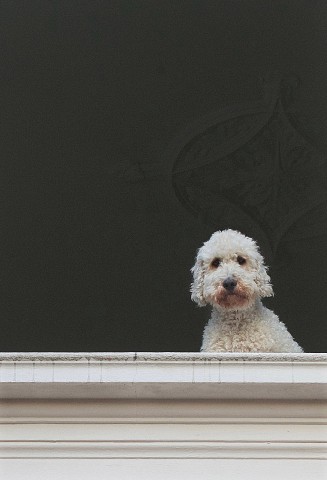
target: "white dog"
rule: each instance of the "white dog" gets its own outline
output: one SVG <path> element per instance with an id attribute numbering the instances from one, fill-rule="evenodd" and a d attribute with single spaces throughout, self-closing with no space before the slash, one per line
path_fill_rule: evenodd
<path id="1" fill-rule="evenodd" d="M 199 306 L 212 305 L 212 315 L 204 331 L 201 351 L 208 352 L 303 352 L 302 348 L 296 343 L 284 325 L 273 312 L 262 305 L 260 298 L 272 296 L 273 292 L 263 259 L 255 242 L 239 232 L 230 229 L 214 233 L 208 241 L 199 249 L 195 264 L 192 270 L 194 281 L 191 286 L 192 298 Z"/>

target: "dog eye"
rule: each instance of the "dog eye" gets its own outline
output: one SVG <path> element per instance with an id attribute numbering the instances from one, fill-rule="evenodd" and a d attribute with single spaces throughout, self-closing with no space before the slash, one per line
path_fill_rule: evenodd
<path id="1" fill-rule="evenodd" d="M 246 259 L 241 256 L 238 256 L 237 258 L 237 262 L 241 265 L 245 264 L 246 263 Z"/>
<path id="2" fill-rule="evenodd" d="M 211 267 L 212 266 L 216 268 L 219 267 L 219 266 L 221 262 L 219 258 L 215 258 L 211 263 Z"/>

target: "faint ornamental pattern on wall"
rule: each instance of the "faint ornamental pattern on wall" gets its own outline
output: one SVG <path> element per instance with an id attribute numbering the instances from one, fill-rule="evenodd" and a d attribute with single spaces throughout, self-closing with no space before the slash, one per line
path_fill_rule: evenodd
<path id="1" fill-rule="evenodd" d="M 313 146 L 296 125 L 294 114 L 290 108 L 293 90 L 296 86 L 296 79 L 283 80 L 275 77 L 263 82 L 263 96 L 257 101 L 224 109 L 204 120 L 205 127 L 198 126 L 198 130 L 180 149 L 173 166 L 172 177 L 173 187 L 178 198 L 185 208 L 204 223 L 216 229 L 227 228 L 236 228 L 256 239 L 263 248 L 266 255 L 273 256 L 285 234 L 294 230 L 293 234 L 310 238 L 310 233 L 318 228 L 325 229 L 326 225 L 319 223 L 320 211 L 326 201 L 326 184 L 325 171 L 326 157 Z M 303 228 L 295 227 L 300 219 L 307 215 L 317 215 L 317 220 L 312 231 L 312 219 L 303 223 Z"/>

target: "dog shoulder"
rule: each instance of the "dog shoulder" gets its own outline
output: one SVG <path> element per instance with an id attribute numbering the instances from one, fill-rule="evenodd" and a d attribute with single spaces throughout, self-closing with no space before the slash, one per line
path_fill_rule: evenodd
<path id="1" fill-rule="evenodd" d="M 276 350 L 274 349 L 276 353 L 280 352 L 281 353 L 285 352 L 292 353 L 300 353 L 304 350 L 299 346 L 290 333 L 285 325 L 274 312 L 263 306 L 263 319 L 267 326 L 269 330 L 269 334 L 274 340 Z"/>

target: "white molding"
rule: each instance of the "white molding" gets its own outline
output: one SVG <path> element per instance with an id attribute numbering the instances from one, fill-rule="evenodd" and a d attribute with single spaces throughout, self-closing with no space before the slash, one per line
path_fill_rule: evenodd
<path id="1" fill-rule="evenodd" d="M 227 399 L 291 399 L 327 399 L 327 355 L 323 354 L 259 354 L 200 354 L 164 353 L 160 354 L 146 353 L 137 354 L 101 353 L 96 354 L 76 353 L 45 354 L 31 353 L 1 354 L 0 361 L 0 398 L 150 398 L 154 399 L 173 398 L 206 399 L 214 398 Z"/>
<path id="2" fill-rule="evenodd" d="M 0 470 L 7 480 L 44 479 L 85 480 L 91 478 L 104 480 L 111 476 L 119 480 L 152 478 L 161 480 L 165 478 L 194 480 L 199 478 L 216 479 L 220 471 L 224 480 L 274 479 L 301 480 L 308 478 L 325 479 L 327 443 L 327 369 L 327 354 L 278 355 L 274 354 L 122 353 L 12 353 L 0 355 Z"/>
<path id="3" fill-rule="evenodd" d="M 143 362 L 151 361 L 158 362 L 175 362 L 180 361 L 184 362 L 205 361 L 283 361 L 316 362 L 322 361 L 323 362 L 327 361 L 327 353 L 236 353 L 214 353 L 192 352 L 0 352 L 0 361 L 36 361 L 34 360 L 47 361 L 82 360 L 101 360 L 123 362 L 134 361 Z"/>
<path id="4" fill-rule="evenodd" d="M 0 450 L 0 459 L 31 459 L 35 458 L 44 459 L 90 459 L 94 458 L 121 459 L 167 459 L 171 458 L 180 459 L 195 458 L 208 459 L 280 459 L 323 460 L 327 459 L 326 450 L 326 444 L 310 442 L 289 442 L 285 443 L 281 442 L 275 443 L 263 441 L 251 442 L 184 442 L 178 441 L 160 442 L 109 442 L 80 442 L 43 442 L 36 445 L 29 442 L 14 442 L 5 444 Z"/>
<path id="5" fill-rule="evenodd" d="M 120 459 L 166 459 L 170 458 L 187 459 L 191 458 L 214 459 L 297 459 L 326 460 L 327 439 L 326 418 L 244 418 L 235 416 L 230 418 L 215 417 L 210 419 L 192 418 L 142 418 L 136 417 L 122 420 L 118 418 L 97 419 L 75 418 L 56 419 L 34 418 L 27 422 L 16 417 L 15 423 L 11 417 L 8 422 L 2 415 L 0 433 L 0 459 L 30 460 L 34 458 L 45 459 L 90 459 L 95 458 Z M 278 413 L 278 409 L 271 403 L 268 409 L 275 414 Z M 178 402 L 175 408 L 183 409 L 183 402 Z M 133 403 L 126 407 L 133 411 Z M 255 406 L 260 412 L 260 403 Z M 234 410 L 234 415 L 242 413 Z M 87 407 L 94 409 L 92 403 Z M 39 408 L 36 402 L 35 409 Z"/>
<path id="6" fill-rule="evenodd" d="M 259 422 L 269 424 L 284 422 L 294 424 L 320 424 L 325 421 L 326 413 L 326 402 L 322 401 L 266 400 L 224 400 L 220 399 L 212 400 L 178 400 L 150 400 L 106 399 L 82 400 L 62 399 L 58 400 L 40 399 L 10 399 L 0 401 L 0 423 L 57 423 L 61 424 L 68 423 L 98 423 L 102 424 L 107 423 L 183 423 L 188 424 L 207 423 L 211 424 L 218 423 L 250 424 Z"/>

